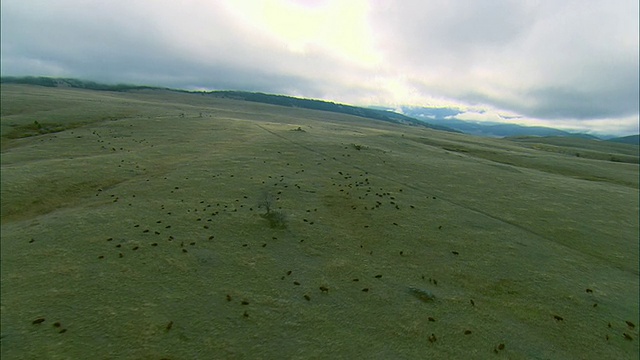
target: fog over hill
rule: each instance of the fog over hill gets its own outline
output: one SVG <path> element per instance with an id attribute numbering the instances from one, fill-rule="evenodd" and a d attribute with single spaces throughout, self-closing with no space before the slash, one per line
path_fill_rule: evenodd
<path id="1" fill-rule="evenodd" d="M 505 122 L 473 121 L 467 120 L 461 120 L 455 117 L 463 112 L 461 111 L 449 108 L 433 108 L 402 106 L 397 110 L 408 116 L 430 123 L 448 127 L 462 132 L 468 134 L 489 137 L 535 136 L 551 136 L 574 137 L 589 139 L 611 139 L 617 137 L 613 135 L 588 133 L 568 131 L 550 127 L 538 126 L 526 126 L 508 122 L 512 117 L 503 116 Z M 631 136 L 631 140 L 627 140 L 633 143 L 633 136 Z"/>

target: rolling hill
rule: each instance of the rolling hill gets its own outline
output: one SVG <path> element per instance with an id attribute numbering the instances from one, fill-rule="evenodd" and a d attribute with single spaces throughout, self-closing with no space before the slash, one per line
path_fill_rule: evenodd
<path id="1" fill-rule="evenodd" d="M 636 145 L 640 145 L 640 135 L 629 135 L 631 136 L 620 137 L 608 139 L 607 141 L 620 143 Z"/>
<path id="2" fill-rule="evenodd" d="M 2 83 L 1 88 L 1 282 L 1 358 L 61 358 L 186 359 L 197 358 L 309 358 L 458 359 L 477 358 L 630 359 L 638 357 L 639 277 L 638 158 L 632 145 L 577 139 L 570 146 L 550 138 L 484 138 L 336 112 L 270 104 L 226 96 L 146 88 L 117 91 Z"/>
<path id="3" fill-rule="evenodd" d="M 0 79 L 0 83 L 11 84 L 24 84 L 51 87 L 65 87 L 94 90 L 123 92 L 139 90 L 161 90 L 177 92 L 193 93 L 218 98 L 227 98 L 283 106 L 339 113 L 400 124 L 425 127 L 443 131 L 461 132 L 445 126 L 432 124 L 390 111 L 359 107 L 319 100 L 293 97 L 289 96 L 240 91 L 212 91 L 206 92 L 202 91 L 192 92 L 182 90 L 136 85 L 121 84 L 111 85 L 69 78 L 27 77 L 4 77 Z"/>

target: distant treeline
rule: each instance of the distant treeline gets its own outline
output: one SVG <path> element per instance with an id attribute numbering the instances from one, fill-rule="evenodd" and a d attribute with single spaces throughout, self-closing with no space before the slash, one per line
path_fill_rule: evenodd
<path id="1" fill-rule="evenodd" d="M 411 117 L 389 111 L 345 105 L 326 101 L 292 97 L 288 96 L 249 92 L 237 91 L 214 91 L 205 93 L 220 98 L 225 98 L 256 102 L 282 106 L 325 111 L 357 116 L 372 119 L 395 123 L 417 126 L 421 126 L 443 131 L 456 132 L 461 132 L 444 126 L 429 124 Z"/>
<path id="2" fill-rule="evenodd" d="M 153 89 L 164 89 L 157 87 L 136 85 L 120 84 L 113 85 L 109 84 L 103 84 L 90 81 L 81 80 L 70 78 L 35 77 L 30 76 L 26 77 L 0 77 L 0 83 L 7 84 L 22 84 L 35 85 L 49 87 L 66 87 L 106 91 L 116 91 L 120 92 L 132 90 Z"/>
<path id="3" fill-rule="evenodd" d="M 290 96 L 238 91 L 227 91 L 193 92 L 182 90 L 149 86 L 121 84 L 114 85 L 104 84 L 88 81 L 69 78 L 35 77 L 29 76 L 27 77 L 0 77 L 0 83 L 25 84 L 52 87 L 67 87 L 94 90 L 123 92 L 134 90 L 166 90 L 191 93 L 199 93 L 221 98 L 227 98 L 283 106 L 325 111 L 346 114 L 377 120 L 408 125 L 420 126 L 438 130 L 461 133 L 462 132 L 445 126 L 430 124 L 420 120 L 390 111 L 352 106 L 325 101 L 291 97 Z"/>

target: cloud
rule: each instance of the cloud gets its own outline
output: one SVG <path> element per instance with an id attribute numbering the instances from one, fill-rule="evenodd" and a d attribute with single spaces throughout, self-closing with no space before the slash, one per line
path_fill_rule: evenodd
<path id="1" fill-rule="evenodd" d="M 236 89 L 282 93 L 314 97 L 327 97 L 349 93 L 357 94 L 366 89 L 366 70 L 356 61 L 341 57 L 341 46 L 328 50 L 330 44 L 319 41 L 311 41 L 299 46 L 296 39 L 291 40 L 277 31 L 265 31 L 266 24 L 257 23 L 258 19 L 241 12 L 244 8 L 236 6 L 236 2 L 187 0 L 182 2 L 162 1 L 135 1 L 114 0 L 107 2 L 60 0 L 54 4 L 46 1 L 32 1 L 28 4 L 14 0 L 2 1 L 2 75 L 32 75 L 71 76 L 101 81 L 139 83 L 185 88 Z"/>
<path id="2" fill-rule="evenodd" d="M 2 75 L 39 75 L 75 77 L 98 81 L 136 83 L 193 89 L 235 89 L 278 93 L 318 98 L 361 105 L 409 105 L 480 110 L 543 122 L 605 128 L 607 123 L 627 129 L 637 123 L 639 110 L 638 3 L 629 0 L 541 2 L 498 0 L 455 2 L 443 0 L 356 0 L 347 2 L 336 0 L 211 0 L 157 1 L 29 0 L 3 0 L 1 4 L 1 55 Z"/>
<path id="3" fill-rule="evenodd" d="M 411 80 L 411 85 L 424 94 L 437 94 L 469 104 L 483 104 L 519 113 L 525 116 L 546 119 L 599 119 L 609 117 L 625 117 L 638 113 L 638 4 L 624 1 L 572 1 L 539 3 L 489 0 L 480 2 L 429 1 L 427 5 L 420 1 L 407 1 L 401 8 L 390 2 L 376 15 L 383 27 L 380 47 L 386 49 L 385 57 Z"/>

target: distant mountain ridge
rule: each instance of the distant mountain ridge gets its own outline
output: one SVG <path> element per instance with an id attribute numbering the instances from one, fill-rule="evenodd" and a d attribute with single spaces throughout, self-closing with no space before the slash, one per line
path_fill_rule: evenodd
<path id="1" fill-rule="evenodd" d="M 629 144 L 636 145 L 640 145 L 640 135 L 629 135 L 631 136 L 627 136 L 609 139 L 607 141 L 619 143 Z"/>
<path id="2" fill-rule="evenodd" d="M 407 115 L 430 123 L 449 127 L 467 134 L 486 137 L 516 137 L 521 136 L 556 137 L 579 138 L 597 140 L 603 140 L 630 144 L 639 145 L 638 135 L 611 138 L 606 136 L 599 137 L 590 134 L 570 132 L 553 128 L 538 126 L 525 126 L 514 124 L 490 122 L 478 122 L 461 120 L 454 117 L 463 112 L 449 108 L 431 108 L 402 106 L 399 111 Z"/>

